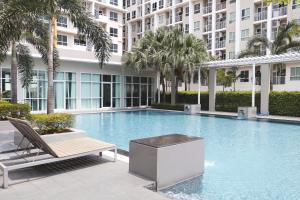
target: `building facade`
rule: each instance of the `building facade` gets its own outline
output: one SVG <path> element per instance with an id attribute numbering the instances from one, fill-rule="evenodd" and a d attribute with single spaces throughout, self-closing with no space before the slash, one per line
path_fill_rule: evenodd
<path id="1" fill-rule="evenodd" d="M 208 53 L 220 59 L 233 59 L 237 57 L 241 51 L 246 50 L 247 42 L 253 35 L 262 35 L 271 40 L 276 36 L 279 26 L 287 24 L 290 20 L 295 20 L 300 23 L 300 1 L 294 0 L 289 5 L 277 4 L 271 4 L 267 5 L 263 0 L 256 0 L 252 1 L 246 0 L 127 0 L 123 3 L 128 12 L 124 15 L 125 27 L 123 36 L 123 49 L 130 51 L 134 43 L 143 36 L 146 31 L 153 31 L 162 26 L 176 26 L 186 33 L 192 33 L 206 42 Z M 273 90 L 300 91 L 300 63 L 287 63 L 283 65 L 279 63 L 271 66 L 271 81 Z M 252 66 L 239 66 L 236 70 L 236 75 L 240 75 L 236 82 L 230 87 L 225 88 L 225 90 L 251 90 Z M 191 90 L 197 90 L 198 86 L 198 75 L 196 71 L 188 88 Z M 257 65 L 255 70 L 256 78 L 257 90 L 260 90 L 260 76 L 261 66 Z M 201 90 L 208 90 L 207 83 L 208 85 L 207 77 L 201 77 Z M 261 55 L 268 55 L 271 53 L 266 49 L 260 48 Z M 223 86 L 217 86 L 217 90 L 223 90 Z M 181 83 L 181 91 L 186 87 Z M 229 68 L 225 70 L 233 70 Z"/>
<path id="2" fill-rule="evenodd" d="M 67 17 L 61 15 L 57 20 L 57 42 L 61 63 L 54 76 L 55 104 L 55 110 L 95 110 L 105 108 L 117 108 L 143 106 L 149 106 L 154 100 L 154 86 L 156 74 L 151 72 L 140 74 L 123 69 L 121 62 L 121 57 L 123 52 L 122 41 L 123 24 L 122 17 L 126 10 L 124 9 L 122 0 L 85 0 L 86 11 L 89 12 L 94 21 L 103 27 L 110 34 L 112 42 L 111 50 L 111 59 L 100 68 L 97 60 L 94 55 L 93 46 L 84 35 L 79 35 L 77 30 Z M 18 102 L 28 102 L 31 106 L 33 111 L 45 111 L 47 99 L 47 66 L 42 62 L 41 57 L 36 50 L 32 48 L 31 51 L 35 61 L 33 80 L 29 88 L 22 88 L 20 80 L 18 84 Z M 0 66 L 0 79 L 2 95 L 3 99 L 10 99 L 10 56 Z"/>

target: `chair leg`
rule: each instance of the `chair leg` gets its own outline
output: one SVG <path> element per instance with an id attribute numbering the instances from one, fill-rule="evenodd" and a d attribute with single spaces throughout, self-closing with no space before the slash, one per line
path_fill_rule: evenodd
<path id="1" fill-rule="evenodd" d="M 3 170 L 3 187 L 4 189 L 8 188 L 8 171 L 5 167 Z"/>
<path id="2" fill-rule="evenodd" d="M 115 148 L 114 153 L 114 162 L 118 161 L 117 160 L 117 148 Z"/>

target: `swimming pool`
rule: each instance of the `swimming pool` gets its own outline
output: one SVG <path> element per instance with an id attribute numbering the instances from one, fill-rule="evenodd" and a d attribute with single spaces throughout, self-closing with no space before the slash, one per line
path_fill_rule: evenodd
<path id="1" fill-rule="evenodd" d="M 132 112 L 123 112 L 92 114 L 83 114 L 76 116 L 76 128 L 83 129 L 92 137 L 116 144 L 122 149 L 128 150 L 129 140 L 146 137 L 174 133 L 182 133 L 197 136 L 201 136 L 205 138 L 205 170 L 204 176 L 170 188 L 164 192 L 172 198 L 183 200 L 300 200 L 300 126 L 287 124 L 230 119 L 189 115 L 173 112 L 147 111 L 134 111 Z"/>

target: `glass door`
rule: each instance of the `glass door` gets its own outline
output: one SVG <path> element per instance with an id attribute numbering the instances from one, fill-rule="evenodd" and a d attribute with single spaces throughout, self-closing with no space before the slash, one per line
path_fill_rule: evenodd
<path id="1" fill-rule="evenodd" d="M 141 85 L 141 106 L 147 106 L 147 85 Z"/>
<path id="2" fill-rule="evenodd" d="M 62 81 L 56 81 L 54 84 L 55 101 L 55 109 L 65 109 L 64 103 L 65 101 L 64 82 Z"/>
<path id="3" fill-rule="evenodd" d="M 111 107 L 111 83 L 103 83 L 103 107 Z"/>

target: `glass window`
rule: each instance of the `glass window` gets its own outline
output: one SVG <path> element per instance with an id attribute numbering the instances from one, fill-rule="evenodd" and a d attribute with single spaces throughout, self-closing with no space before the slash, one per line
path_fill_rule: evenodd
<path id="1" fill-rule="evenodd" d="M 242 13 L 241 17 L 242 21 L 245 20 L 251 19 L 250 18 L 250 8 L 245 8 L 247 9 L 242 9 Z"/>
<path id="2" fill-rule="evenodd" d="M 185 16 L 189 16 L 189 7 L 185 7 Z"/>
<path id="3" fill-rule="evenodd" d="M 157 7 L 157 2 L 154 2 L 152 5 L 152 11 L 156 11 Z"/>
<path id="4" fill-rule="evenodd" d="M 119 29 L 115 28 L 110 27 L 110 36 L 114 37 L 118 37 L 118 30 Z"/>
<path id="5" fill-rule="evenodd" d="M 131 12 L 127 13 L 127 20 L 130 20 L 130 13 Z"/>
<path id="6" fill-rule="evenodd" d="M 57 35 L 57 44 L 60 45 L 67 46 L 68 45 L 67 36 L 65 35 Z"/>
<path id="7" fill-rule="evenodd" d="M 118 13 L 114 12 L 111 11 L 110 14 L 110 20 L 114 21 L 118 21 Z"/>
<path id="8" fill-rule="evenodd" d="M 102 104 L 101 105 L 102 100 L 102 96 L 101 92 L 102 88 L 101 81 L 101 76 L 100 74 L 96 74 L 82 73 L 81 76 L 81 108 L 86 109 L 97 108 L 101 108 Z"/>
<path id="9" fill-rule="evenodd" d="M 74 45 L 82 46 L 86 46 L 86 37 L 83 35 L 78 35 L 74 37 Z"/>
<path id="10" fill-rule="evenodd" d="M 132 0 L 132 5 L 135 5 L 136 4 L 136 0 Z"/>
<path id="11" fill-rule="evenodd" d="M 300 67 L 291 67 L 290 81 L 291 80 L 300 80 Z"/>
<path id="12" fill-rule="evenodd" d="M 132 11 L 132 19 L 136 18 L 136 11 L 134 11 L 136 10 Z"/>
<path id="13" fill-rule="evenodd" d="M 63 16 L 59 16 L 57 20 L 57 26 L 63 27 L 67 28 L 68 26 L 68 21 L 67 17 Z"/>
<path id="14" fill-rule="evenodd" d="M 118 6 L 118 0 L 110 0 L 110 4 Z"/>
<path id="15" fill-rule="evenodd" d="M 235 32 L 229 32 L 229 43 L 234 43 L 235 41 Z"/>
<path id="16" fill-rule="evenodd" d="M 200 13 L 200 3 L 196 4 L 194 6 L 194 14 Z"/>
<path id="17" fill-rule="evenodd" d="M 292 5 L 292 9 L 295 9 L 300 8 L 300 1 L 298 0 L 293 0 Z"/>
<path id="18" fill-rule="evenodd" d="M 249 71 L 247 70 L 243 71 L 241 71 L 240 76 L 240 82 L 249 82 Z"/>
<path id="19" fill-rule="evenodd" d="M 164 4 L 164 1 L 163 0 L 159 0 L 159 9 L 163 8 Z"/>
<path id="20" fill-rule="evenodd" d="M 196 21 L 195 23 L 194 21 L 194 32 L 196 32 L 200 31 L 200 21 Z"/>
<path id="21" fill-rule="evenodd" d="M 111 75 L 103 75 L 103 82 L 111 82 Z"/>
<path id="22" fill-rule="evenodd" d="M 118 53 L 118 44 L 112 44 L 110 50 L 110 52 L 117 53 Z"/>
<path id="23" fill-rule="evenodd" d="M 234 12 L 230 12 L 229 17 L 229 24 L 236 22 L 235 21 L 236 13 Z"/>
<path id="24" fill-rule="evenodd" d="M 245 29 L 241 31 L 241 41 L 245 41 L 249 39 L 249 29 Z"/>
<path id="25" fill-rule="evenodd" d="M 2 68 L 1 84 L 2 94 L 2 98 L 6 100 L 10 100 L 11 96 L 11 78 L 10 69 L 4 69 Z"/>

